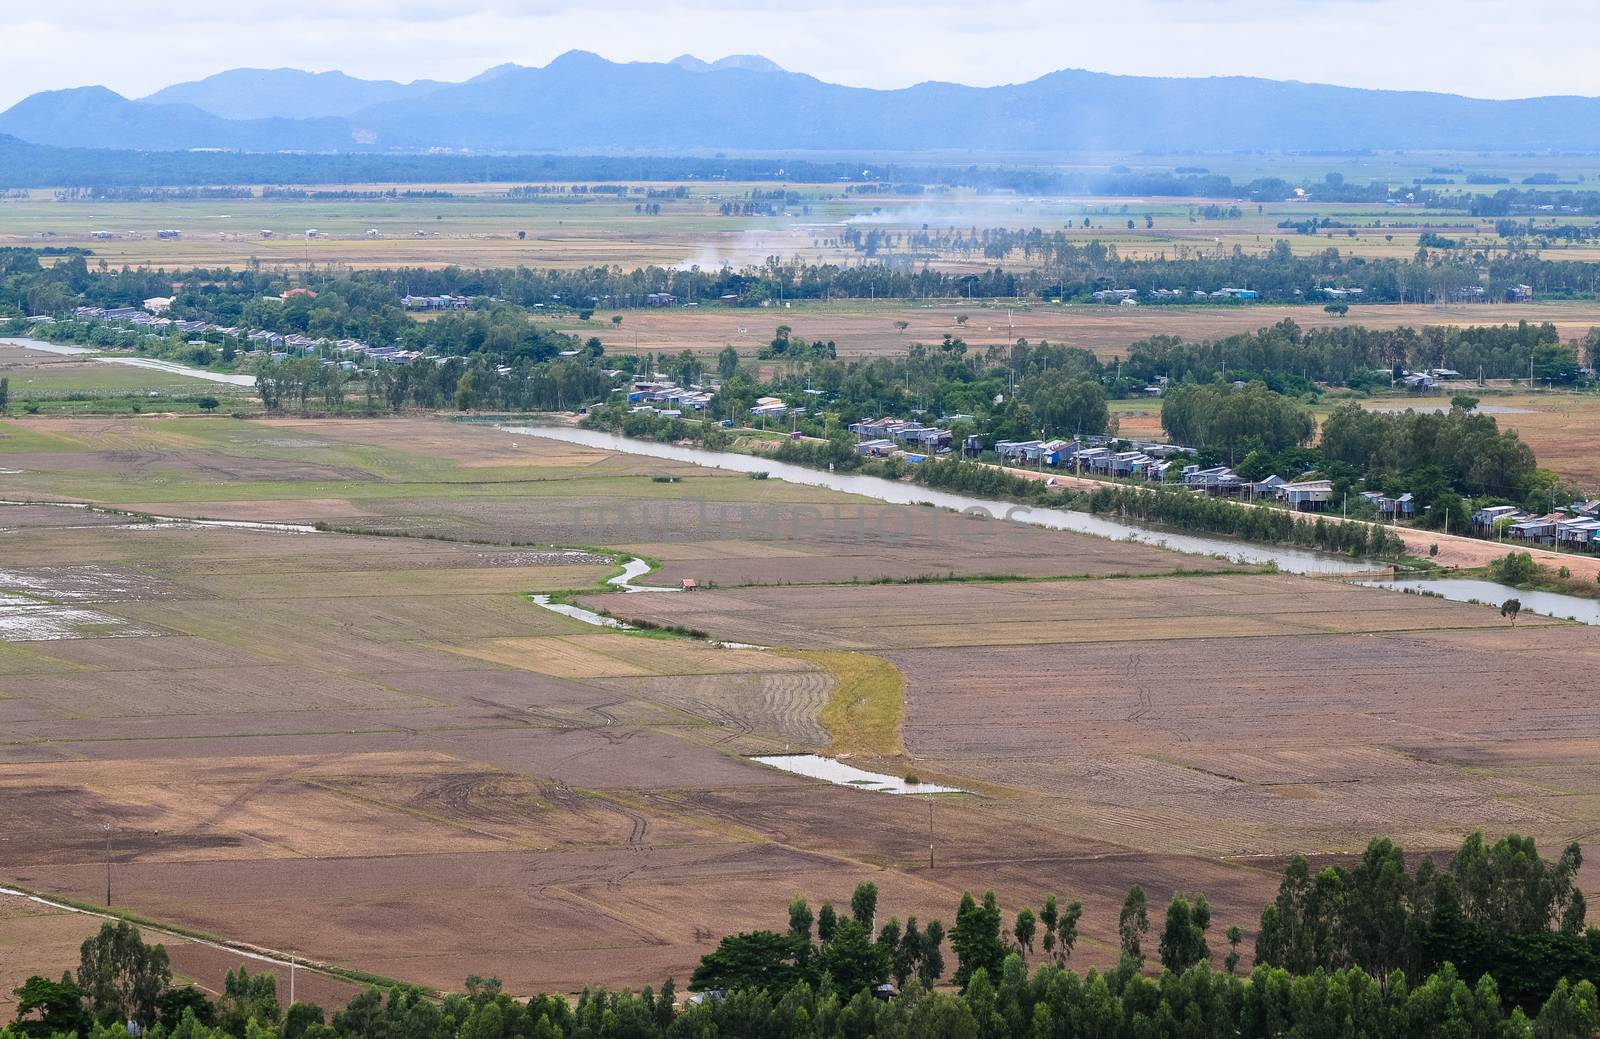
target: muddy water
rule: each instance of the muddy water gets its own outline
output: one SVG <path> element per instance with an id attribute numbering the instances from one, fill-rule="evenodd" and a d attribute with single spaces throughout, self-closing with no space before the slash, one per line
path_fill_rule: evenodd
<path id="1" fill-rule="evenodd" d="M 1588 599 L 1564 594 L 1519 590 L 1511 586 L 1485 580 L 1444 578 L 1415 578 L 1359 582 L 1366 586 L 1434 595 L 1456 602 L 1475 603 L 1497 608 L 1508 599 L 1518 599 L 1523 611 L 1591 625 L 1600 625 L 1600 600 Z"/>
<path id="2" fill-rule="evenodd" d="M 97 362 L 112 363 L 187 376 L 211 382 L 252 388 L 256 382 L 255 376 L 244 374 L 220 373 L 159 359 L 115 356 L 92 357 Z M 0 347 L 13 347 L 60 355 L 86 355 L 98 352 L 90 348 L 56 344 L 25 338 L 0 338 Z"/>

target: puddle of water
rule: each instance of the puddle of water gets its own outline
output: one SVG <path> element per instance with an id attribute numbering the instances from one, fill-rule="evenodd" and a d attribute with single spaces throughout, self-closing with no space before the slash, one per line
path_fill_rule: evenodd
<path id="1" fill-rule="evenodd" d="M 33 603 L 25 605 L 0 604 L 0 642 L 53 641 L 68 639 L 155 636 L 163 633 L 158 630 L 141 626 L 100 611 L 81 607 Z"/>
<path id="2" fill-rule="evenodd" d="M 751 760 L 794 774 L 822 780 L 833 784 L 881 793 L 901 795 L 960 793 L 971 792 L 958 788 L 929 783 L 910 783 L 900 777 L 860 769 L 831 758 L 812 754 L 757 756 Z"/>
<path id="3" fill-rule="evenodd" d="M 315 525 L 275 522 L 202 519 L 157 515 L 148 515 L 149 522 L 143 522 L 135 525 L 145 529 L 181 527 L 261 530 L 298 533 L 323 533 Z M 0 500 L 0 506 L 34 506 L 64 508 L 118 514 L 115 509 L 105 509 L 85 503 L 41 501 Z"/>
<path id="4" fill-rule="evenodd" d="M 1505 600 L 1517 598 L 1525 612 L 1592 625 L 1600 625 L 1600 601 L 1555 593 L 1519 590 L 1510 586 L 1485 580 L 1448 578 L 1411 578 L 1407 579 L 1367 581 L 1358 582 L 1363 586 L 1432 594 L 1451 601 L 1478 604 L 1497 609 Z"/>

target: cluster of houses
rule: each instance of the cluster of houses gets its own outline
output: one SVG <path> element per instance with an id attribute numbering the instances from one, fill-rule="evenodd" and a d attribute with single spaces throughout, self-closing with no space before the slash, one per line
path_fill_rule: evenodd
<path id="1" fill-rule="evenodd" d="M 134 327 L 165 332 L 175 330 L 186 333 L 202 333 L 214 331 L 237 337 L 242 333 L 238 327 L 215 325 L 209 322 L 177 320 L 163 316 L 172 303 L 169 298 L 154 298 L 145 302 L 147 309 L 132 307 L 117 307 L 109 308 L 82 306 L 75 308 L 74 317 L 80 320 L 94 320 L 120 322 Z M 44 323 L 44 318 L 29 318 L 31 323 Z"/>
<path id="2" fill-rule="evenodd" d="M 364 358 L 369 362 L 383 361 L 405 365 L 421 356 L 421 352 L 404 350 L 394 347 L 377 347 L 355 339 L 328 340 L 297 333 L 284 334 L 263 330 L 246 331 L 236 326 L 225 326 L 201 320 L 178 320 L 163 316 L 172 304 L 170 298 L 160 297 L 145 301 L 145 308 L 127 307 L 108 308 L 85 306 L 75 308 L 74 317 L 81 320 L 109 321 L 162 334 L 178 331 L 187 334 L 213 333 L 251 343 L 253 348 L 266 350 L 273 360 L 282 360 L 294 351 L 313 351 L 327 345 L 339 353 Z M 32 323 L 49 322 L 50 318 L 29 318 Z"/>
<path id="3" fill-rule="evenodd" d="M 1279 500 L 1296 511 L 1313 512 L 1327 508 L 1334 494 L 1330 480 L 1289 481 L 1275 475 L 1259 481 L 1245 479 L 1226 466 L 1204 467 L 1192 461 L 1193 450 L 1181 446 L 1149 442 L 1125 441 L 1103 436 L 1084 436 L 1066 440 L 997 441 L 992 448 L 1002 463 L 1032 467 L 1070 468 L 1080 475 L 1125 479 L 1138 479 L 1185 488 L 1210 495 Z M 858 438 L 857 453 L 865 457 L 899 457 L 916 462 L 953 449 L 953 435 L 949 429 L 891 418 L 855 422 L 847 428 Z M 1415 510 L 1411 494 L 1392 499 L 1378 494 L 1369 498 L 1382 516 L 1398 519 L 1409 518 Z M 969 436 L 961 446 L 964 454 L 977 457 L 984 449 L 977 436 Z M 970 417 L 953 415 L 951 422 Z"/>
<path id="4" fill-rule="evenodd" d="M 1600 499 L 1573 503 L 1567 509 L 1554 511 L 1544 515 L 1534 515 L 1509 505 L 1485 507 L 1474 512 L 1471 522 L 1474 532 L 1485 537 L 1497 536 L 1559 548 L 1589 549 L 1600 543 Z"/>
<path id="5" fill-rule="evenodd" d="M 853 423 L 847 428 L 858 437 L 857 453 L 865 457 L 887 457 L 902 455 L 913 461 L 923 461 L 927 455 L 950 451 L 953 435 L 950 429 L 927 426 L 915 421 L 903 421 L 892 417 Z"/>
<path id="6" fill-rule="evenodd" d="M 704 411 L 714 397 L 714 389 L 700 386 L 681 387 L 670 381 L 638 381 L 631 384 L 626 390 L 630 413 L 653 413 L 667 417 L 679 417 L 686 411 Z"/>
<path id="7" fill-rule="evenodd" d="M 1169 301 L 1183 299 L 1206 300 L 1220 300 L 1224 299 L 1255 300 L 1259 298 L 1259 292 L 1255 290 L 1227 287 L 1212 291 L 1167 288 L 1148 290 L 1151 298 Z M 1114 288 L 1093 291 L 1092 297 L 1095 302 L 1125 306 L 1138 306 L 1137 300 L 1140 290 L 1132 288 Z"/>
<path id="8" fill-rule="evenodd" d="M 417 296 L 408 294 L 401 298 L 401 304 L 404 309 L 411 311 L 456 311 L 469 309 L 470 297 L 455 295 L 441 295 Z"/>

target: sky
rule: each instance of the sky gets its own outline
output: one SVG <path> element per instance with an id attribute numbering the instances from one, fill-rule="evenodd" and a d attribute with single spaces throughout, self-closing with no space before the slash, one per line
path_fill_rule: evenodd
<path id="1" fill-rule="evenodd" d="M 1491 98 L 1562 94 L 1600 95 L 1600 35 L 1590 31 L 1594 0 L 1268 0 L 1010 0 L 1004 4 L 958 0 L 303 0 L 210 4 L 168 0 L 60 0 L 17 5 L 0 34 L 0 109 L 38 90 L 100 84 L 131 97 L 229 68 L 285 66 L 387 79 L 463 79 L 504 61 L 537 66 L 570 49 L 590 50 L 615 61 L 664 61 L 686 52 L 710 60 L 732 53 L 760 53 L 789 69 L 837 83 L 892 88 L 932 79 L 983 85 L 1024 81 L 1060 68 L 1165 76 L 1249 75 L 1364 87 L 1437 90 Z"/>

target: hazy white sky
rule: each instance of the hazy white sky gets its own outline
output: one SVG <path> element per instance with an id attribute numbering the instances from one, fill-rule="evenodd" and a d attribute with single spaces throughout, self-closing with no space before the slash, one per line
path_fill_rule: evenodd
<path id="1" fill-rule="evenodd" d="M 131 97 L 231 67 L 296 67 L 388 79 L 462 79 L 504 61 L 536 66 L 571 48 L 591 50 L 613 60 L 666 60 L 686 51 L 710 60 L 731 53 L 762 53 L 787 68 L 852 85 L 892 88 L 934 78 L 982 85 L 1023 81 L 1064 66 L 1127 74 L 1264 76 L 1372 87 L 1443 90 L 1483 97 L 1515 97 L 1555 93 L 1600 95 L 1600 35 L 1591 31 L 1595 0 L 1067 0 L 673 0 L 288 0 L 206 4 L 169 0 L 58 0 L 14 5 L 0 34 L 0 108 L 38 90 L 99 83 Z"/>

